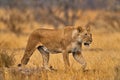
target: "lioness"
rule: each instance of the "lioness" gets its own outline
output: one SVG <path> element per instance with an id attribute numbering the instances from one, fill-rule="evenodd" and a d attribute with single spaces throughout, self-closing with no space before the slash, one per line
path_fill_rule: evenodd
<path id="1" fill-rule="evenodd" d="M 63 53 L 63 59 L 65 64 L 65 68 L 68 68 L 70 66 L 69 59 L 69 53 L 72 53 L 75 60 L 81 64 L 83 69 L 85 69 L 86 65 L 86 62 L 83 57 L 81 53 L 82 45 L 83 42 L 85 46 L 89 46 L 90 43 L 91 45 L 92 39 L 92 34 L 90 32 L 90 27 L 86 26 L 84 30 L 83 28 L 79 26 L 77 27 L 66 27 L 62 29 L 38 29 L 32 32 L 30 36 L 29 37 L 25 52 L 23 57 L 21 61 L 21 65 L 20 63 L 19 66 L 26 65 L 28 62 L 31 56 L 36 49 L 38 49 L 40 52 L 42 56 L 43 60 L 43 67 L 48 70 L 52 70 L 51 69 L 48 65 L 49 59 L 49 54 L 52 53 Z"/>

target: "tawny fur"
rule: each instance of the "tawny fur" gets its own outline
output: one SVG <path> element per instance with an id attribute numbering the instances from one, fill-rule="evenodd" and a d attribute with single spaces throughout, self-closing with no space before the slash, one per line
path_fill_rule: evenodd
<path id="1" fill-rule="evenodd" d="M 85 33 L 86 31 L 82 31 L 84 30 L 80 27 L 74 28 L 76 27 L 66 27 L 62 29 L 38 29 L 31 33 L 31 35 L 29 37 L 25 52 L 23 57 L 21 61 L 22 66 L 23 65 L 26 65 L 28 63 L 29 59 L 35 50 L 36 49 L 40 46 L 44 46 L 51 51 L 54 50 L 59 50 L 59 49 L 63 51 L 63 58 L 65 65 L 69 66 L 70 65 L 69 63 L 68 54 L 68 50 L 70 50 L 74 48 L 75 45 L 76 48 L 76 44 L 78 48 L 81 48 L 75 53 L 73 53 L 73 56 L 77 62 L 78 62 L 84 66 L 86 66 L 86 63 L 83 57 L 82 58 L 81 50 L 82 46 L 82 42 L 80 43 L 78 45 L 78 37 L 83 40 L 84 40 L 83 42 L 91 42 L 92 38 L 90 32 L 87 31 L 88 36 L 85 36 Z M 48 54 L 41 50 L 40 51 L 43 55 L 42 54 L 43 58 L 43 65 L 44 67 L 48 65 L 49 57 L 49 52 Z M 73 45 L 71 44 L 74 44 L 74 47 Z M 85 29 L 88 30 L 87 29 L 89 28 Z"/>

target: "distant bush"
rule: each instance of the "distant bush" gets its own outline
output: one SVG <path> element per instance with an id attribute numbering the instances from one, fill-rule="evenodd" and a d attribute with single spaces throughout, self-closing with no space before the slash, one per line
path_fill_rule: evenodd
<path id="1" fill-rule="evenodd" d="M 11 13 L 10 16 L 8 23 L 7 21 L 8 27 L 8 29 L 14 33 L 19 36 L 22 32 L 23 34 L 23 27 L 20 25 L 24 23 L 24 18 L 21 14 L 20 16 L 20 12 L 16 11 L 13 11 L 12 15 Z"/>

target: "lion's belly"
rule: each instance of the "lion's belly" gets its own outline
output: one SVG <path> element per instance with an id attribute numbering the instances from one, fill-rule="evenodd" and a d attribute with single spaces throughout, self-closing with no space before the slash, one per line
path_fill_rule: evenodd
<path id="1" fill-rule="evenodd" d="M 69 53 L 74 53 L 80 51 L 81 51 L 81 44 L 78 44 L 77 42 L 73 42 L 71 43 L 67 46 L 66 47 L 64 50 L 62 46 L 61 48 L 61 44 L 57 45 L 53 47 L 48 47 L 46 46 L 47 49 L 52 53 L 61 53 L 65 50 Z"/>
<path id="2" fill-rule="evenodd" d="M 43 50 L 47 52 L 52 54 L 63 53 L 64 50 L 62 48 L 58 48 L 50 49 L 44 46 L 43 47 L 42 46 Z M 72 50 L 70 49 L 66 51 L 69 53 L 72 53 Z"/>
<path id="3" fill-rule="evenodd" d="M 56 51 L 57 52 L 58 50 L 58 52 L 62 51 L 62 45 L 59 43 L 54 42 L 52 43 L 42 44 L 51 51 L 53 52 Z"/>
<path id="4" fill-rule="evenodd" d="M 70 32 L 69 35 L 65 35 L 67 34 L 63 35 L 62 32 L 63 31 L 57 31 L 59 32 L 53 31 L 49 31 L 49 34 L 47 33 L 44 32 L 46 31 L 42 32 L 42 34 L 40 34 L 41 39 L 40 37 L 40 43 L 48 49 L 49 51 L 54 52 L 63 52 L 61 51 L 65 50 L 66 47 L 71 44 L 71 36 Z"/>
<path id="5" fill-rule="evenodd" d="M 51 53 L 54 54 L 59 53 L 63 53 L 64 50 L 67 50 L 68 53 L 71 53 L 73 51 L 71 45 L 71 43 L 68 47 L 67 45 L 65 49 L 62 47 L 63 45 L 59 43 L 51 43 L 53 44 L 49 43 L 47 44 L 42 45 Z"/>

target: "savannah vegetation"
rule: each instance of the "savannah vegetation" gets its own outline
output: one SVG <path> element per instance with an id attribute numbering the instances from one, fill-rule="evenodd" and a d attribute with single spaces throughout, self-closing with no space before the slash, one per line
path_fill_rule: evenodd
<path id="1" fill-rule="evenodd" d="M 10 1 L 8 0 L 0 0 L 0 80 L 120 80 L 120 4 L 119 0 L 64 0 L 57 0 L 59 1 L 54 0 L 48 1 L 50 0 L 19 0 L 21 1 L 15 0 Z M 38 50 L 36 50 L 30 59 L 30 60 L 27 66 L 22 69 L 18 68 L 17 66 L 23 56 L 24 51 L 26 46 L 29 34 L 34 30 L 38 28 L 54 28 L 56 29 L 61 28 L 65 26 L 69 26 L 70 25 L 75 26 L 79 25 L 83 27 L 88 24 L 91 28 L 91 31 L 93 35 L 93 41 L 89 48 L 83 47 L 82 53 L 87 63 L 87 70 L 89 71 L 83 72 L 82 73 L 81 66 L 81 65 L 74 60 L 71 54 L 70 55 L 70 62 L 71 66 L 70 67 L 70 71 L 65 71 L 64 69 L 64 65 L 63 61 L 62 54 L 51 54 L 50 56 L 50 60 L 49 65 L 52 65 L 55 69 L 56 67 L 57 71 L 50 72 L 42 69 L 42 57 Z"/>

